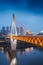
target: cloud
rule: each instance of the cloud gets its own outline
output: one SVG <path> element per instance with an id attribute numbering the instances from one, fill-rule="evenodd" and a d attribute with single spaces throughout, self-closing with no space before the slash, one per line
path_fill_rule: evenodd
<path id="1" fill-rule="evenodd" d="M 9 9 L 9 8 L 14 10 L 15 8 L 20 10 L 24 10 L 29 11 L 36 14 L 37 13 L 38 14 L 42 14 L 43 12 L 43 0 L 0 0 L 0 10 L 1 8 L 4 9 Z M 9 7 L 4 7 L 7 6 Z"/>

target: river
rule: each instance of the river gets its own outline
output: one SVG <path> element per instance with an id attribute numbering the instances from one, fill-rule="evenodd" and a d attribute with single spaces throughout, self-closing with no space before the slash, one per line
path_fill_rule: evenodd
<path id="1" fill-rule="evenodd" d="M 17 50 L 17 61 L 18 65 L 43 65 L 43 50 L 42 49 L 38 49 L 31 47 L 32 48 L 27 48 L 23 50 Z M 10 65 L 5 53 L 5 52 L 0 51 L 0 65 Z"/>

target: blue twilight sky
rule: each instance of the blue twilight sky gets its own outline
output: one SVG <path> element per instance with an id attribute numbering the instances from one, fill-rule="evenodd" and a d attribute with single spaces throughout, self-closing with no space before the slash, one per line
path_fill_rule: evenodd
<path id="1" fill-rule="evenodd" d="M 10 26 L 11 25 L 12 17 L 13 12 L 15 15 L 16 22 L 17 26 L 24 26 L 24 28 L 29 30 L 33 32 L 41 32 L 39 31 L 43 30 L 43 0 L 0 0 L 0 30 L 2 26 Z"/>

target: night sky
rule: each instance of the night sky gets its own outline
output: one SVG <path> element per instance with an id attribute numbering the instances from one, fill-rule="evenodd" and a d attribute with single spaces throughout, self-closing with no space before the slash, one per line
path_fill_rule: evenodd
<path id="1" fill-rule="evenodd" d="M 24 29 L 27 29 L 33 32 L 37 32 L 37 33 L 41 31 L 42 29 L 43 31 L 43 0 L 0 0 L 0 30 L 2 26 L 10 26 L 11 25 L 12 17 L 13 12 L 15 15 L 16 23 L 18 27 L 20 26 L 24 26 Z"/>

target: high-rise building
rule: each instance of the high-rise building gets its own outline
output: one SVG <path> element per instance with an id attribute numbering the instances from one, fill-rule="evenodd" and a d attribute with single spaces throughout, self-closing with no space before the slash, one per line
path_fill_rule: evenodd
<path id="1" fill-rule="evenodd" d="M 17 27 L 17 35 L 19 35 L 19 27 Z"/>
<path id="2" fill-rule="evenodd" d="M 24 35 L 24 28 L 23 27 L 24 26 L 20 27 L 20 35 Z"/>
<path id="3" fill-rule="evenodd" d="M 11 27 L 10 25 L 10 30 L 9 30 L 11 33 Z"/>
<path id="4" fill-rule="evenodd" d="M 6 30 L 9 31 L 9 27 L 7 25 Z"/>
<path id="5" fill-rule="evenodd" d="M 9 26 L 7 26 L 6 29 L 6 34 L 10 33 L 9 32 Z"/>
<path id="6" fill-rule="evenodd" d="M 3 25 L 2 30 L 5 31 L 5 26 L 4 27 Z"/>
<path id="7" fill-rule="evenodd" d="M 2 29 L 2 34 L 6 34 L 5 26 L 3 26 Z"/>

